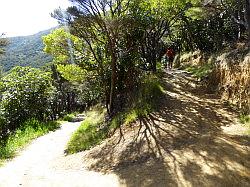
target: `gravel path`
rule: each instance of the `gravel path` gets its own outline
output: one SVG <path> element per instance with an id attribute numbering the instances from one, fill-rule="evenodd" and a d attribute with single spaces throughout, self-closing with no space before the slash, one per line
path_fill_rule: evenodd
<path id="1" fill-rule="evenodd" d="M 0 169 L 0 187 L 15 187 L 19 186 L 32 187 L 71 187 L 82 186 L 86 187 L 91 186 L 106 186 L 110 187 L 114 186 L 118 186 L 118 178 L 114 175 L 104 175 L 100 173 L 96 172 L 88 171 L 82 165 L 81 170 L 65 169 L 54 167 L 54 163 L 60 160 L 64 157 L 64 150 L 67 143 L 71 135 L 79 126 L 81 122 L 71 123 L 68 122 L 63 124 L 59 130 L 50 133 L 35 140 L 17 157 Z"/>

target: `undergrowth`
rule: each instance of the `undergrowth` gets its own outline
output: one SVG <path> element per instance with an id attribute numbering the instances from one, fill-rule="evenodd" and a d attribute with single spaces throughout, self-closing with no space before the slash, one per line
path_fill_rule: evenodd
<path id="1" fill-rule="evenodd" d="M 188 66 L 184 68 L 186 70 L 191 73 L 197 78 L 203 79 L 201 78 L 208 76 L 212 71 L 213 65 L 211 64 L 206 64 L 202 66 Z"/>
<path id="2" fill-rule="evenodd" d="M 247 129 L 246 134 L 249 135 L 250 135 L 250 115 L 247 115 L 243 114 L 239 116 L 241 117 L 239 119 L 242 124 L 245 124 L 243 125 L 247 127 Z"/>
<path id="3" fill-rule="evenodd" d="M 71 154 L 84 150 L 88 149 L 95 145 L 99 144 L 106 136 L 107 138 L 107 132 L 108 134 L 107 128 L 103 127 L 104 119 L 105 113 L 106 115 L 106 110 L 102 107 L 98 105 L 98 106 L 93 107 L 91 110 L 86 113 L 86 118 L 82 123 L 81 125 L 73 135 L 68 143 L 67 148 L 65 151 L 67 154 Z"/>
<path id="4" fill-rule="evenodd" d="M 71 122 L 75 121 L 74 120 L 74 119 L 78 113 L 79 112 L 72 112 L 74 113 L 70 113 L 63 116 L 61 120 Z"/>
<path id="5" fill-rule="evenodd" d="M 64 116 L 63 116 L 62 120 L 65 121 L 67 121 L 72 122 L 75 116 L 74 114 L 68 114 Z"/>
<path id="6" fill-rule="evenodd" d="M 151 74 L 143 78 L 143 81 L 141 86 L 137 93 L 134 93 L 128 107 L 124 109 L 124 111 L 117 114 L 112 120 L 110 124 L 111 129 L 115 129 L 123 125 L 127 125 L 132 123 L 136 121 L 137 119 L 146 117 L 146 116 L 152 112 L 156 111 L 159 107 L 159 105 L 160 101 L 164 94 L 164 88 L 163 88 L 161 80 L 159 79 L 157 75 Z"/>
<path id="7" fill-rule="evenodd" d="M 102 107 L 98 106 L 95 107 L 91 110 L 86 113 L 86 118 L 76 132 L 72 136 L 67 146 L 66 153 L 71 154 L 89 149 L 94 146 L 100 143 L 122 125 L 127 125 L 132 123 L 136 121 L 137 119 L 145 117 L 150 113 L 155 111 L 158 109 L 160 100 L 164 94 L 164 90 L 162 84 L 160 80 L 156 75 L 151 74 L 144 77 L 142 83 L 137 91 L 132 93 L 133 94 L 130 98 L 130 102 L 128 103 L 127 107 L 115 115 L 110 121 L 106 122 L 105 121 L 106 110 Z"/>
<path id="8" fill-rule="evenodd" d="M 30 119 L 23 123 L 19 129 L 9 135 L 5 141 L 0 141 L 0 162 L 2 162 L 7 159 L 14 158 L 12 157 L 16 156 L 17 152 L 28 144 L 32 140 L 47 133 L 60 127 L 60 123 L 52 121 L 47 123 L 41 122 L 35 119 Z"/>

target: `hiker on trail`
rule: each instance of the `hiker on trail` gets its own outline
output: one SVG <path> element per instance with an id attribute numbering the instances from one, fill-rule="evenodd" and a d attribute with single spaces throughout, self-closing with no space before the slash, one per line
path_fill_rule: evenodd
<path id="1" fill-rule="evenodd" d="M 166 56 L 168 60 L 168 63 L 167 68 L 172 69 L 173 62 L 175 54 L 173 48 L 169 47 L 166 52 Z"/>

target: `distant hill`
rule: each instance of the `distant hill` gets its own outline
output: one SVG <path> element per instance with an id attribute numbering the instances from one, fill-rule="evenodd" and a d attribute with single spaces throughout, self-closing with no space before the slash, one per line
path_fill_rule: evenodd
<path id="1" fill-rule="evenodd" d="M 12 37 L 8 38 L 10 43 L 9 44 L 6 48 L 6 52 L 4 56 L 0 56 L 0 64 L 3 68 L 4 71 L 7 71 L 16 66 L 24 66 L 39 67 L 44 66 L 44 65 L 52 60 L 51 56 L 43 52 L 44 45 L 43 44 L 42 39 L 41 37 L 50 33 L 53 29 L 49 29 L 49 30 L 42 31 L 38 33 L 33 35 L 27 36 Z"/>

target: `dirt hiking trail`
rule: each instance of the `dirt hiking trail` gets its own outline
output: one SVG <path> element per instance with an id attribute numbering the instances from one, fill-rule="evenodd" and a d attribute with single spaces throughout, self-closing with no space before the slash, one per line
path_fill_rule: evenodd
<path id="1" fill-rule="evenodd" d="M 63 124 L 59 130 L 50 133 L 33 141 L 25 150 L 21 152 L 19 156 L 17 157 L 0 169 L 0 187 L 16 187 L 20 186 L 31 187 L 69 187 L 84 186 L 88 187 L 93 186 L 116 186 L 116 177 L 111 175 L 105 175 L 83 169 L 79 170 L 69 169 L 71 168 L 64 169 L 56 168 L 54 165 L 57 161 L 64 157 L 64 153 L 65 147 L 72 133 L 80 126 L 80 122 L 72 123 L 68 122 Z"/>
<path id="2" fill-rule="evenodd" d="M 76 130 L 80 123 L 65 123 L 61 129 L 39 138 L 29 146 L 17 157 L 0 169 L 0 186 L 6 187 L 13 186 L 41 186 L 45 187 L 56 186 L 84 187 L 93 186 L 119 186 L 138 187 L 150 186 L 154 187 L 177 186 L 198 186 L 244 187 L 250 186 L 250 137 L 244 134 L 244 128 L 237 121 L 238 113 L 225 105 L 215 95 L 207 94 L 197 86 L 197 80 L 186 72 L 178 70 L 166 71 L 163 75 L 165 94 L 158 111 L 140 119 L 135 123 L 117 130 L 113 136 L 90 150 L 67 156 L 64 155 L 65 146 L 72 132 Z"/>

